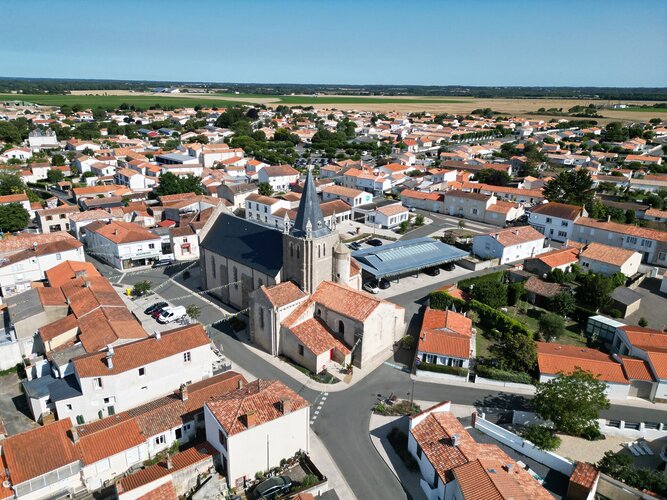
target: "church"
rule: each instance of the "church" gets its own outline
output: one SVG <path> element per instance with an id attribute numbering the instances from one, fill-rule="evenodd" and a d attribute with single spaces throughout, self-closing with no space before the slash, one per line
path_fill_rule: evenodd
<path id="1" fill-rule="evenodd" d="M 250 337 L 255 344 L 275 356 L 284 355 L 314 372 L 319 372 L 332 360 L 342 364 L 353 364 L 359 367 L 381 354 L 403 335 L 405 328 L 405 312 L 403 308 L 361 291 L 361 270 L 337 232 L 325 223 L 311 171 L 307 175 L 294 224 L 285 219 L 282 231 L 225 213 L 220 213 L 206 232 L 200 244 L 200 264 L 203 287 L 223 302 L 241 310 L 248 310 Z"/>

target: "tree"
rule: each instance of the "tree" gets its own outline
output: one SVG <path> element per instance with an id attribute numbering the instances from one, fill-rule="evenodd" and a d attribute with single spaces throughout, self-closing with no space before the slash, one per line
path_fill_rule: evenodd
<path id="1" fill-rule="evenodd" d="M 23 230 L 28 224 L 30 220 L 30 216 L 27 210 L 19 203 L 10 203 L 5 205 L 0 205 L 0 230 L 3 232 L 14 232 Z"/>
<path id="2" fill-rule="evenodd" d="M 609 407 L 609 401 L 605 393 L 607 387 L 605 382 L 598 379 L 589 372 L 577 368 L 574 372 L 568 375 L 561 373 L 551 380 L 544 383 L 538 383 L 535 396 L 532 401 L 532 406 L 535 411 L 542 419 L 551 421 L 557 431 L 577 436 L 585 435 L 590 433 L 595 434 L 594 430 L 598 429 L 597 421 L 600 411 Z"/>
<path id="3" fill-rule="evenodd" d="M 201 313 L 201 308 L 198 306 L 193 304 L 189 304 L 191 305 L 186 306 L 186 313 L 191 319 L 196 321 L 200 315 Z"/>
<path id="4" fill-rule="evenodd" d="M 258 192 L 260 195 L 267 196 L 271 196 L 273 193 L 273 189 L 272 187 L 269 183 L 263 182 L 258 185 Z"/>
<path id="5" fill-rule="evenodd" d="M 592 273 L 587 273 L 579 277 L 580 284 L 575 291 L 575 296 L 578 302 L 596 311 L 608 305 L 611 301 L 610 295 L 614 288 L 612 281 L 604 276 Z"/>
<path id="6" fill-rule="evenodd" d="M 481 281 L 471 286 L 470 293 L 471 298 L 497 309 L 501 307 L 507 306 L 508 301 L 507 292 L 507 288 L 503 283 L 496 281 Z"/>
<path id="7" fill-rule="evenodd" d="M 596 467 L 603 473 L 636 488 L 649 490 L 663 497 L 667 496 L 667 476 L 661 471 L 635 467 L 632 457 L 629 455 L 616 454 L 612 451 L 607 451 L 602 459 L 597 463 Z"/>
<path id="8" fill-rule="evenodd" d="M 563 317 L 551 312 L 545 312 L 540 317 L 538 322 L 540 331 L 547 340 L 551 337 L 559 337 L 563 332 L 565 324 Z"/>
<path id="9" fill-rule="evenodd" d="M 510 284 L 507 288 L 507 301 L 508 305 L 512 306 L 516 305 L 521 298 L 524 293 L 524 284 L 521 282 L 515 282 Z"/>
<path id="10" fill-rule="evenodd" d="M 26 191 L 26 187 L 22 179 L 18 175 L 5 173 L 0 173 L 0 195 L 18 194 Z"/>
<path id="11" fill-rule="evenodd" d="M 506 370 L 522 372 L 531 371 L 534 369 L 537 359 L 536 347 L 533 339 L 528 335 L 517 333 L 512 334 L 501 332 L 501 337 L 498 342 L 490 347 L 490 351 L 494 354 L 500 368 Z"/>
<path id="12" fill-rule="evenodd" d="M 481 183 L 492 185 L 501 186 L 505 186 L 511 182 L 511 176 L 507 172 L 499 170 L 491 169 L 483 169 L 475 175 L 477 181 Z"/>
<path id="13" fill-rule="evenodd" d="M 179 177 L 170 172 L 167 172 L 159 177 L 160 183 L 156 191 L 157 196 L 161 196 L 175 194 L 187 193 L 191 192 L 200 195 L 203 191 L 200 178 L 190 174 L 184 177 Z"/>
<path id="14" fill-rule="evenodd" d="M 423 226 L 424 224 L 424 215 L 422 214 L 417 214 L 417 215 L 414 222 L 415 226 Z"/>
<path id="15" fill-rule="evenodd" d="M 584 169 L 560 172 L 554 179 L 547 182 L 543 191 L 544 195 L 549 201 L 581 206 L 592 202 L 594 194 L 593 181 L 589 172 Z"/>
<path id="16" fill-rule="evenodd" d="M 55 169 L 50 169 L 47 173 L 47 180 L 52 183 L 56 183 L 61 181 L 64 180 L 64 174 L 61 170 Z"/>
<path id="17" fill-rule="evenodd" d="M 524 438 L 529 441 L 542 450 L 549 451 L 553 450 L 559 447 L 561 442 L 560 438 L 554 434 L 553 429 L 543 426 L 532 425 L 525 428 L 521 435 Z"/>
<path id="18" fill-rule="evenodd" d="M 52 156 L 51 160 L 51 164 L 54 166 L 64 166 L 66 162 L 66 160 L 64 156 L 60 154 L 56 154 Z"/>
<path id="19" fill-rule="evenodd" d="M 641 317 L 638 322 L 638 325 L 643 328 L 646 328 L 648 325 L 648 321 L 643 317 Z"/>
<path id="20" fill-rule="evenodd" d="M 555 313 L 563 316 L 567 316 L 571 315 L 574 311 L 576 307 L 576 301 L 574 297 L 571 293 L 567 292 L 561 292 L 549 300 L 549 309 Z"/>
<path id="21" fill-rule="evenodd" d="M 409 221 L 405 220 L 400 223 L 398 232 L 401 234 L 402 234 L 406 233 L 409 229 L 410 228 L 410 224 Z"/>
<path id="22" fill-rule="evenodd" d="M 136 296 L 142 296 L 149 293 L 152 286 L 151 282 L 147 280 L 139 282 L 134 285 L 132 290 L 132 294 Z"/>

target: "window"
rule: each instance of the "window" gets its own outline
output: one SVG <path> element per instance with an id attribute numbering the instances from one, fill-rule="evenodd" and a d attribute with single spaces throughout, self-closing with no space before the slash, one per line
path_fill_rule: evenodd
<path id="1" fill-rule="evenodd" d="M 139 376 L 144 376 L 145 374 L 145 367 L 142 367 L 138 369 Z"/>
<path id="2" fill-rule="evenodd" d="M 658 255 L 658 259 L 663 261 L 667 259 L 667 253 L 665 252 L 660 252 Z"/>
<path id="3" fill-rule="evenodd" d="M 155 244 L 151 243 L 149 243 L 148 246 L 149 249 L 153 249 L 155 248 Z"/>
<path id="4" fill-rule="evenodd" d="M 63 259 L 62 258 L 62 257 L 61 253 L 57 253 L 56 255 L 56 259 L 59 260 Z"/>
<path id="5" fill-rule="evenodd" d="M 211 262 L 212 272 L 213 278 L 216 278 L 216 270 L 214 258 L 215 257 L 211 256 Z"/>
<path id="6" fill-rule="evenodd" d="M 562 221 L 561 224 L 562 227 L 568 227 L 569 223 L 566 221 Z"/>
<path id="7" fill-rule="evenodd" d="M 471 208 L 471 213 L 472 215 L 476 215 L 478 214 L 478 210 L 477 208 L 473 208 L 472 210 Z"/>
<path id="8" fill-rule="evenodd" d="M 191 361 L 191 352 L 188 351 L 188 352 L 183 353 L 183 358 L 186 363 Z"/>
<path id="9" fill-rule="evenodd" d="M 635 237 L 628 236 L 627 238 L 627 242 L 631 244 L 636 244 L 637 242 L 637 238 Z"/>
<path id="10" fill-rule="evenodd" d="M 552 218 L 548 217 L 546 219 L 546 223 L 550 223 L 552 222 Z"/>
<path id="11" fill-rule="evenodd" d="M 326 256 L 326 245 L 324 244 L 323 243 L 322 248 L 323 256 Z"/>
<path id="12" fill-rule="evenodd" d="M 72 409 L 72 405 L 70 404 L 66 404 L 66 409 L 67 411 L 71 411 Z"/>
<path id="13" fill-rule="evenodd" d="M 188 239 L 187 241 L 187 237 L 184 237 L 183 240 L 184 243 L 187 243 Z M 150 245 L 149 246 L 150 248 Z"/>
<path id="14" fill-rule="evenodd" d="M 154 444 L 157 445 L 165 444 L 166 440 L 164 435 L 159 435 L 161 436 L 157 436 L 154 440 Z"/>
<path id="15" fill-rule="evenodd" d="M 111 397 L 104 398 L 104 404 L 111 404 L 115 403 L 115 397 L 113 396 L 109 396 Z"/>
<path id="16" fill-rule="evenodd" d="M 99 377 L 95 378 L 93 378 L 93 387 L 96 391 L 97 390 L 102 388 L 102 379 Z"/>
<path id="17" fill-rule="evenodd" d="M 260 328 L 263 329 L 265 328 L 264 311 L 264 310 L 261 306 L 259 309 L 259 314 Z"/>
<path id="18" fill-rule="evenodd" d="M 649 248 L 652 246 L 652 241 L 650 240 L 643 239 L 641 245 L 641 246 Z"/>
<path id="19" fill-rule="evenodd" d="M 182 437 L 182 430 L 183 429 L 179 428 L 175 430 L 175 436 L 177 440 L 180 440 Z"/>
<path id="20" fill-rule="evenodd" d="M 226 450 L 227 446 L 227 440 L 225 435 L 222 430 L 219 429 L 219 442 Z"/>
<path id="21" fill-rule="evenodd" d="M 567 232 L 563 231 L 559 231 L 558 234 L 559 237 L 565 237 L 567 236 Z"/>
<path id="22" fill-rule="evenodd" d="M 342 335 L 343 334 L 345 329 L 344 324 L 342 320 L 339 320 L 338 329 L 338 333 Z"/>
<path id="23" fill-rule="evenodd" d="M 304 356 L 304 346 L 300 344 L 298 344 L 298 352 L 300 356 Z"/>
<path id="24" fill-rule="evenodd" d="M 420 445 L 418 443 L 417 446 L 417 455 L 420 460 L 422 457 L 422 449 Z"/>

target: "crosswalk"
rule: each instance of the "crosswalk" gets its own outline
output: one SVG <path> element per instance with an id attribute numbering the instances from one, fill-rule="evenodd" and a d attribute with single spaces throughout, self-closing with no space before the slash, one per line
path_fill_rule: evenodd
<path id="1" fill-rule="evenodd" d="M 316 408 L 311 416 L 310 425 L 314 424 L 319 416 L 322 409 L 325 403 L 329 393 L 327 392 L 321 392 L 317 399 L 316 399 L 314 404 L 317 404 Z"/>

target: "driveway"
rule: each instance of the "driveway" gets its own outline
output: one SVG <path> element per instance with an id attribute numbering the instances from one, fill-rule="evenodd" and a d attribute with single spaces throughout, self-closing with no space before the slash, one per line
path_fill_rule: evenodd
<path id="1" fill-rule="evenodd" d="M 4 423 L 8 435 L 13 435 L 39 426 L 33 420 L 27 402 L 21 388 L 17 375 L 14 373 L 0 377 L 0 416 Z"/>
<path id="2" fill-rule="evenodd" d="M 643 316 L 648 322 L 648 327 L 651 328 L 661 330 L 667 327 L 667 316 L 665 313 L 665 306 L 666 300 L 665 295 L 659 291 L 661 280 L 658 278 L 647 278 L 634 290 L 642 296 L 639 309 L 628 317 L 619 321 L 632 325 L 636 325 Z"/>

